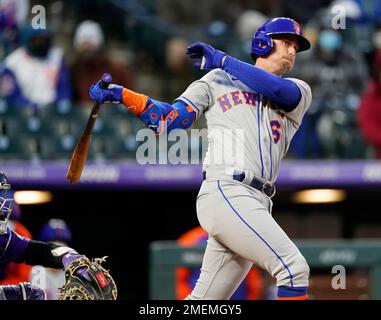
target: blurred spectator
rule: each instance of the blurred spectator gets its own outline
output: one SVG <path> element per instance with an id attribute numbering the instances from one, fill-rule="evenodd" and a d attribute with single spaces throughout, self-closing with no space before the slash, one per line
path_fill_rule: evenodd
<path id="1" fill-rule="evenodd" d="M 74 48 L 75 52 L 71 66 L 71 70 L 73 85 L 75 102 L 82 104 L 90 104 L 93 102 L 89 99 L 88 90 L 90 85 L 97 82 L 104 72 L 111 73 L 113 83 L 125 83 L 128 88 L 134 89 L 132 75 L 128 69 L 126 64 L 117 60 L 107 53 L 103 31 L 99 23 L 91 20 L 85 20 L 78 25 L 74 37 Z"/>
<path id="2" fill-rule="evenodd" d="M 239 59 L 252 64 L 251 51 L 252 39 L 255 32 L 262 24 L 266 22 L 269 18 L 258 11 L 254 10 L 246 10 L 239 16 L 236 22 L 235 26 L 238 36 L 238 42 L 234 43 L 228 50 L 229 54 Z"/>
<path id="3" fill-rule="evenodd" d="M 12 263 L 4 264 L 0 263 L 0 284 L 17 284 L 24 281 L 28 281 L 30 272 L 32 267 L 28 265 L 21 263 Z M 20 206 L 14 201 L 13 202 L 12 212 L 8 223 L 8 227 L 20 235 L 27 238 L 32 239 L 32 234 L 20 221 L 22 217 L 21 210 Z M 9 197 L 14 199 L 13 191 Z"/>
<path id="4" fill-rule="evenodd" d="M 0 61 L 7 55 L 11 52 L 16 49 L 19 44 L 20 31 L 20 27 L 24 24 L 29 8 L 29 0 L 0 0 Z"/>
<path id="5" fill-rule="evenodd" d="M 199 41 L 207 42 L 222 50 L 227 51 L 230 46 L 237 41 L 236 31 L 234 27 L 235 22 L 244 10 L 239 2 L 224 0 L 210 0 L 199 2 L 196 6 L 193 0 L 158 0 L 156 3 L 157 13 L 161 20 L 168 23 L 172 32 L 182 36 L 190 42 Z"/>
<path id="6" fill-rule="evenodd" d="M 292 17 L 302 24 L 304 24 L 310 20 L 313 16 L 315 12 L 321 8 L 325 7 L 330 4 L 333 0 L 318 0 L 320 1 L 312 0 L 306 0 L 302 1 L 296 0 L 289 0 L 287 1 L 276 1 L 279 5 L 278 10 L 284 16 Z"/>
<path id="7" fill-rule="evenodd" d="M 267 295 L 263 287 L 261 271 L 257 268 L 253 268 L 249 272 L 246 278 L 238 288 L 231 298 L 233 300 L 250 300 L 273 299 L 274 297 Z M 185 299 L 192 291 L 200 274 L 200 268 L 191 269 L 186 267 L 178 267 L 176 270 L 176 299 L 179 300 Z M 178 242 L 179 245 L 185 247 L 200 245 L 206 245 L 208 234 L 199 226 L 188 231 L 179 237 Z"/>
<path id="8" fill-rule="evenodd" d="M 381 50 L 381 19 L 374 31 L 372 37 L 373 45 L 375 49 L 377 52 Z"/>
<path id="9" fill-rule="evenodd" d="M 22 46 L 8 55 L 5 59 L 3 68 L 0 67 L 0 86 L 1 94 L 6 100 L 9 105 L 20 107 L 31 106 L 37 109 L 53 103 L 71 100 L 71 89 L 68 69 L 64 60 L 64 54 L 62 49 L 57 47 L 52 46 L 52 34 L 46 29 L 34 29 L 31 25 L 27 25 L 23 31 L 22 38 Z"/>
<path id="10" fill-rule="evenodd" d="M 169 92 L 164 92 L 168 99 L 169 100 L 173 100 L 178 94 L 178 93 L 183 91 L 193 79 L 192 69 L 190 65 L 189 60 L 185 54 L 186 49 L 189 44 L 185 40 L 177 37 L 173 37 L 167 40 L 165 50 L 166 48 L 166 64 L 168 75 L 168 79 L 166 85 L 166 90 Z"/>
<path id="11" fill-rule="evenodd" d="M 45 290 L 47 296 L 47 300 L 58 300 L 59 288 L 63 286 L 65 282 L 65 275 L 63 270 L 50 268 L 46 268 L 36 265 L 38 266 L 33 266 L 30 275 L 30 282 L 35 285 Z M 72 239 L 72 234 L 70 228 L 64 220 L 53 218 L 43 225 L 39 232 L 37 239 L 46 242 L 52 242 L 67 246 L 69 246 Z"/>
<path id="12" fill-rule="evenodd" d="M 174 38 L 167 40 L 166 53 L 166 62 L 167 66 L 171 72 L 175 75 L 181 76 L 187 74 L 189 62 L 189 60 L 185 54 L 184 54 L 188 45 L 186 41 L 180 38 Z"/>
<path id="13" fill-rule="evenodd" d="M 316 44 L 309 53 L 299 55 L 299 64 L 289 76 L 300 78 L 310 84 L 313 96 L 312 104 L 299 130 L 296 134 L 291 145 L 291 154 L 297 158 L 330 158 L 361 157 L 362 147 L 361 135 L 357 132 L 356 113 L 361 95 L 368 80 L 367 66 L 361 53 L 357 52 L 354 46 L 347 46 L 343 40 L 342 30 L 332 28 L 332 15 L 327 11 L 325 15 L 318 15 Z"/>
<path id="14" fill-rule="evenodd" d="M 374 71 L 372 75 L 372 78 L 362 98 L 358 112 L 358 124 L 366 140 L 375 147 L 377 159 L 381 159 L 381 133 L 380 129 L 381 125 L 381 45 L 376 54 L 374 64 Z"/>
<path id="15" fill-rule="evenodd" d="M 121 7 L 132 5 L 133 6 L 135 2 L 140 4 L 143 0 L 135 1 L 137 0 L 120 1 L 106 0 L 64 0 L 64 7 L 70 7 L 72 11 L 69 16 L 73 17 L 73 21 L 77 26 L 81 21 L 88 20 L 92 20 L 96 21 L 103 26 L 107 26 L 104 30 L 106 34 L 119 41 L 125 41 L 126 36 L 124 26 L 125 21 L 129 19 L 128 13 L 121 9 Z M 156 1 L 148 0 L 144 1 L 148 3 L 153 3 Z M 51 4 L 51 0 L 44 0 Z"/>
<path id="16" fill-rule="evenodd" d="M 355 45 L 357 49 L 364 54 L 369 69 L 370 71 L 374 60 L 374 53 L 372 42 L 373 31 L 381 20 L 381 1 L 377 0 L 336 0 L 331 3 L 329 8 L 331 9 L 335 8 L 341 10 L 342 13 L 345 9 L 346 21 L 345 29 L 343 30 L 344 36 L 344 41 L 349 45 Z"/>
<path id="17" fill-rule="evenodd" d="M 201 1 L 196 4 L 194 0 L 157 0 L 156 3 L 157 13 L 164 21 L 169 22 L 178 27 L 184 34 L 197 32 L 197 29 L 205 28 L 214 21 L 222 21 L 228 25 L 232 25 L 240 14 L 240 9 L 235 2 L 224 0 L 213 0 Z"/>

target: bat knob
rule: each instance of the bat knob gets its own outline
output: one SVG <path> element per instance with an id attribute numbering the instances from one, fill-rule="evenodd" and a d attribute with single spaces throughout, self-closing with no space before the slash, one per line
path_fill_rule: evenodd
<path id="1" fill-rule="evenodd" d="M 112 80 L 112 76 L 108 73 L 104 73 L 101 80 L 101 87 L 104 89 L 108 88 L 108 86 L 111 82 Z"/>

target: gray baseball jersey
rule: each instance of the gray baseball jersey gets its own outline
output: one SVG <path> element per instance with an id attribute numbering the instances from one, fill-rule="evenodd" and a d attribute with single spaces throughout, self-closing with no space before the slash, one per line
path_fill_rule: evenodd
<path id="1" fill-rule="evenodd" d="M 296 79 L 290 79 L 298 85 L 302 95 L 299 105 L 291 112 L 286 114 L 272 107 L 271 103 L 264 98 L 262 94 L 258 94 L 249 88 L 238 79 L 220 69 L 215 69 L 207 74 L 201 79 L 192 83 L 178 99 L 190 105 L 199 117 L 203 112 L 207 121 L 209 146 L 204 161 L 204 169 L 211 167 L 221 167 L 225 168 L 232 167 L 255 173 L 257 177 L 274 182 L 278 176 L 281 159 L 285 156 L 293 136 L 297 130 L 305 113 L 311 104 L 311 91 L 309 86 L 303 81 Z M 231 142 L 236 149 L 232 152 L 225 147 L 224 143 Z M 223 157 L 219 157 L 222 153 Z"/>
<path id="2" fill-rule="evenodd" d="M 301 99 L 298 105 L 292 112 L 286 113 L 282 112 L 260 93 L 256 93 L 236 78 L 220 69 L 215 69 L 199 80 L 192 83 L 178 99 L 183 101 L 193 108 L 198 117 L 205 112 L 208 129 L 208 150 L 203 163 L 203 169 L 206 173 L 206 178 L 201 187 L 197 199 L 197 213 L 200 224 L 208 232 L 209 236 L 199 279 L 188 299 L 229 299 L 254 264 L 268 271 L 276 280 L 278 286 L 299 287 L 308 287 L 309 267 L 301 253 L 273 218 L 271 214 L 272 202 L 268 196 L 249 184 L 255 178 L 263 181 L 274 182 L 278 176 L 281 159 L 285 156 L 291 141 L 311 103 L 311 89 L 305 82 L 297 79 L 289 79 L 296 83 L 301 93 Z M 245 177 L 242 182 L 232 179 L 235 170 L 244 171 Z"/>

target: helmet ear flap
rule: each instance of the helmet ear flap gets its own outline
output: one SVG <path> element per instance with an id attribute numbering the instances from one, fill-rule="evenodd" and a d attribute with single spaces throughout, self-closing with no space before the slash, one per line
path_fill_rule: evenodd
<path id="1" fill-rule="evenodd" d="M 273 46 L 273 39 L 263 31 L 259 31 L 261 32 L 257 32 L 253 38 L 252 43 L 252 56 L 256 58 L 258 56 L 263 56 L 267 54 L 272 50 Z"/>

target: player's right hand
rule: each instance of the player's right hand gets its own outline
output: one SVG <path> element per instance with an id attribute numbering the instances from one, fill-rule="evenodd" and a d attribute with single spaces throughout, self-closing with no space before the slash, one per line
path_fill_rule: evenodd
<path id="1" fill-rule="evenodd" d="M 198 59 L 202 58 L 202 60 L 195 63 L 196 66 L 200 67 L 201 70 L 208 70 L 218 68 L 222 68 L 224 59 L 227 55 L 226 53 L 215 49 L 215 48 L 210 45 L 206 44 L 202 42 L 197 42 L 192 44 L 187 48 L 186 53 L 190 58 L 194 59 Z"/>
<path id="2" fill-rule="evenodd" d="M 123 87 L 115 84 L 110 84 L 107 89 L 103 89 L 101 86 L 101 80 L 94 85 L 91 85 L 89 91 L 89 95 L 91 99 L 99 103 L 106 103 L 110 102 L 115 103 L 120 103 L 122 99 L 122 95 Z"/>

